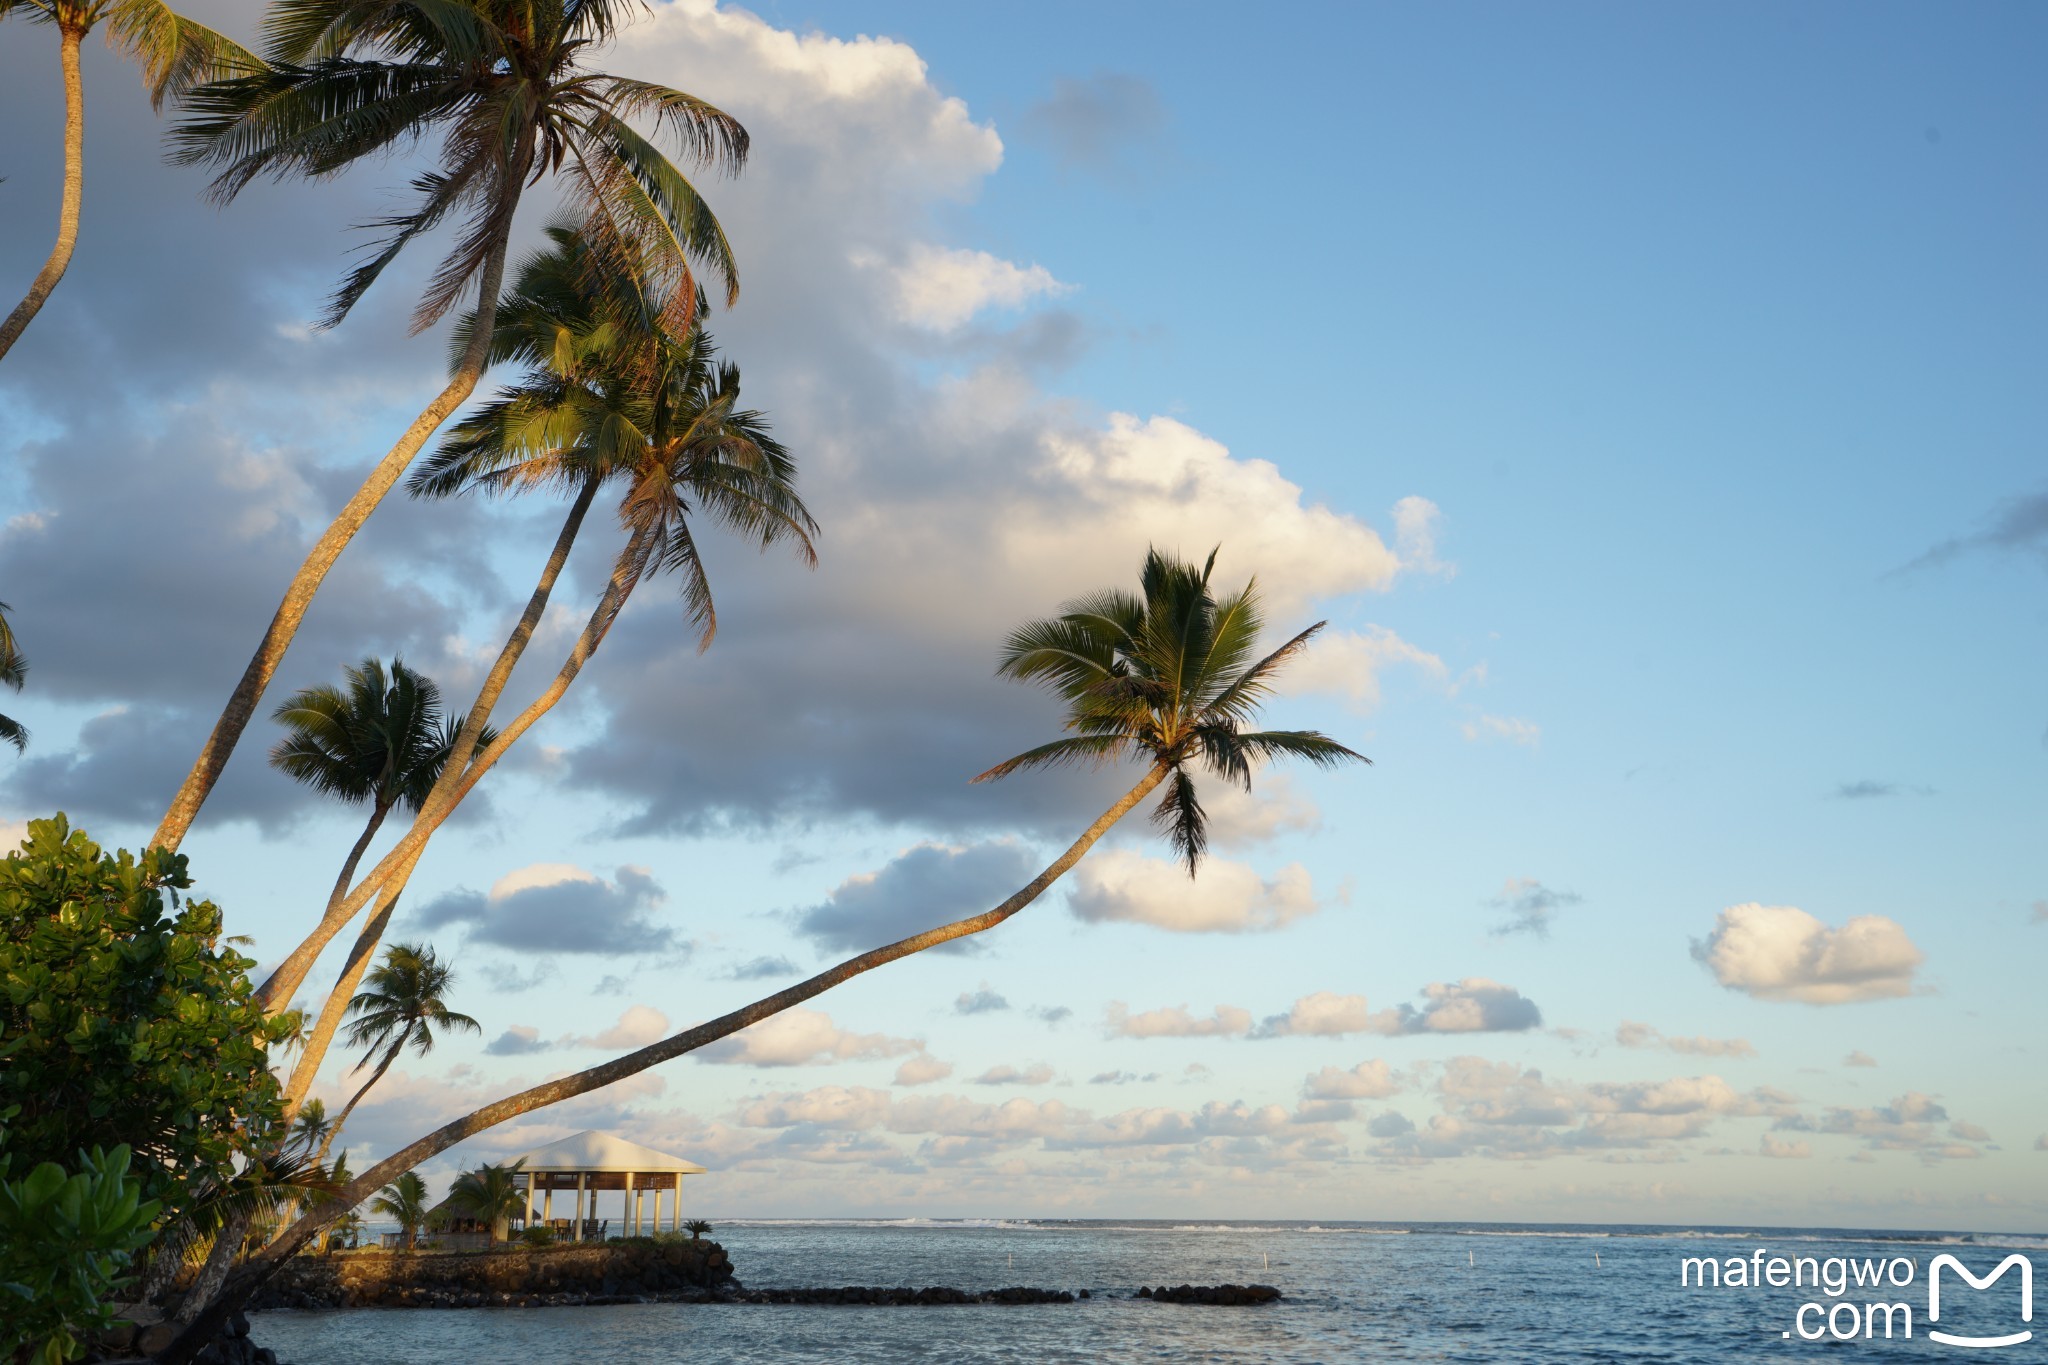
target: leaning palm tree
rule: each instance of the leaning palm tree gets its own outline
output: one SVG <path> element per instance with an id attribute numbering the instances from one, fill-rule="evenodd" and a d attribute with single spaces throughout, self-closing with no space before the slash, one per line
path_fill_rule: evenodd
<path id="1" fill-rule="evenodd" d="M 140 64 L 155 109 L 200 83 L 255 69 L 257 59 L 218 33 L 174 12 L 160 0 L 0 0 L 0 21 L 16 13 L 56 28 L 65 97 L 64 173 L 56 242 L 26 295 L 0 324 L 0 358 L 4 358 L 48 299 L 67 270 L 76 242 L 82 202 L 84 95 L 80 58 L 83 39 L 103 22 L 109 46 Z"/>
<path id="2" fill-rule="evenodd" d="M 425 1224 L 428 1210 L 428 1190 L 424 1181 L 416 1172 L 406 1172 L 384 1188 L 369 1206 L 372 1212 L 384 1215 L 399 1223 L 401 1230 L 401 1250 L 414 1250 L 419 1229 Z"/>
<path id="3" fill-rule="evenodd" d="M 0 602 L 0 683 L 18 692 L 24 687 L 28 665 L 6 615 L 11 608 L 4 602 Z M 0 742 L 11 743 L 19 753 L 25 750 L 29 736 L 28 729 L 12 718 L 0 713 Z"/>
<path id="4" fill-rule="evenodd" d="M 510 1165 L 482 1165 L 478 1170 L 460 1174 L 452 1184 L 447 1202 L 448 1207 L 475 1219 L 488 1227 L 490 1240 L 494 1243 L 505 1240 L 509 1221 L 522 1208 L 522 1191 L 517 1181 L 517 1173 L 523 1164 L 523 1159 Z"/>
<path id="5" fill-rule="evenodd" d="M 202 86 L 185 101 L 190 115 L 174 133 L 175 159 L 219 166 L 213 194 L 225 201 L 259 178 L 332 177 L 367 158 L 381 158 L 434 131 L 444 134 L 437 166 L 414 180 L 412 208 L 371 225 L 382 233 L 366 260 L 343 279 L 324 322 L 338 322 L 409 243 L 446 222 L 458 224 L 453 248 L 436 270 L 413 318 L 416 329 L 430 325 L 471 294 L 478 300 L 476 321 L 450 380 L 375 468 L 309 551 L 205 745 L 155 833 L 153 843 L 175 850 L 228 761 L 328 570 L 430 436 L 471 394 L 485 366 L 513 221 L 524 187 L 555 173 L 604 249 L 654 260 L 668 275 L 694 284 L 693 261 L 720 277 L 728 303 L 737 297 L 737 273 L 725 233 L 691 182 L 631 121 L 641 120 L 699 166 L 737 172 L 747 154 L 747 132 L 728 115 L 683 91 L 591 70 L 586 62 L 643 0 L 278 0 L 264 22 L 265 70 Z"/>
<path id="6" fill-rule="evenodd" d="M 347 1044 L 365 1050 L 356 1072 L 376 1061 L 371 1075 L 336 1116 L 318 1151 L 322 1159 L 352 1112 L 407 1047 L 422 1057 L 433 1050 L 436 1031 L 481 1033 L 481 1025 L 472 1017 L 450 1010 L 445 998 L 455 979 L 452 966 L 439 960 L 433 948 L 423 944 L 396 944 L 387 950 L 384 962 L 369 972 L 365 989 L 349 1003 L 355 1017 L 348 1026 Z"/>
<path id="7" fill-rule="evenodd" d="M 1253 586 L 1217 598 L 1209 583 L 1216 555 L 1199 568 L 1153 550 L 1141 574 L 1141 596 L 1096 593 L 1068 603 L 1059 616 L 1020 627 L 1002 649 L 1001 673 L 1051 686 L 1066 703 L 1068 736 L 1000 763 L 976 780 L 993 780 L 1021 769 L 1071 763 L 1143 765 L 1138 780 L 1026 886 L 987 912 L 948 923 L 848 959 L 802 982 L 628 1054 L 494 1101 L 402 1147 L 354 1180 L 343 1197 L 366 1198 L 380 1184 L 475 1135 L 528 1113 L 598 1090 L 755 1025 L 869 971 L 933 947 L 994 928 L 1032 903 L 1163 782 L 1173 781 L 1159 817 L 1182 860 L 1197 865 L 1205 837 L 1191 766 L 1240 783 L 1265 759 L 1299 757 L 1324 767 L 1369 759 L 1316 732 L 1247 729 L 1281 668 L 1307 648 L 1321 622 L 1261 656 L 1256 649 L 1263 621 Z M 333 1218 L 316 1209 L 258 1256 L 193 1330 L 181 1336 L 168 1360 L 185 1360 L 207 1340 L 205 1334 Z"/>
<path id="8" fill-rule="evenodd" d="M 816 524 L 795 489 L 796 465 L 758 412 L 741 409 L 738 368 L 719 361 L 699 313 L 676 298 L 688 281 L 660 285 L 596 247 L 582 229 L 550 228 L 551 247 L 524 264 L 493 344 L 495 355 L 527 363 L 525 376 L 456 428 L 410 481 L 415 494 L 427 496 L 553 489 L 575 495 L 540 586 L 474 703 L 464 732 L 489 715 L 525 646 L 546 594 L 600 489 L 615 488 L 625 538 L 607 585 L 554 682 L 493 741 L 468 750 L 460 736 L 441 782 L 410 832 L 280 964 L 258 994 L 273 1007 L 297 989 L 325 947 L 376 892 L 382 894 L 381 916 L 433 831 L 511 745 L 559 700 L 641 582 L 661 572 L 675 572 L 701 647 L 716 628 L 716 608 L 695 537 L 706 521 L 762 547 L 789 542 L 807 564 L 815 563 Z"/>

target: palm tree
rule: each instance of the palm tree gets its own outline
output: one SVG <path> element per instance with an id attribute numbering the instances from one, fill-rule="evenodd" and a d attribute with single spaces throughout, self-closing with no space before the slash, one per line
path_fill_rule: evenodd
<path id="1" fill-rule="evenodd" d="M 269 764 L 297 781 L 349 804 L 368 804 L 369 820 L 345 860 L 329 901 L 346 893 L 362 855 L 391 810 L 401 803 L 413 811 L 420 809 L 448 759 L 457 730 L 444 714 L 438 685 L 395 658 L 388 669 L 373 656 L 346 670 L 346 687 L 323 685 L 302 689 L 274 710 L 273 716 L 288 732 L 271 750 Z"/>
<path id="2" fill-rule="evenodd" d="M 1065 603 L 1059 616 L 1026 623 L 1011 634 L 1002 651 L 999 675 L 1046 685 L 1066 701 L 1069 736 L 1029 750 L 978 775 L 976 783 L 1000 778 L 1024 768 L 1148 759 L 1154 773 L 1171 782 L 1153 816 L 1193 878 L 1206 848 L 1206 820 L 1188 767 L 1198 765 L 1249 790 L 1253 766 L 1274 756 L 1302 758 L 1323 767 L 1370 760 L 1316 732 L 1244 730 L 1270 692 L 1273 675 L 1324 627 L 1320 621 L 1262 658 L 1255 654 L 1263 623 L 1253 582 L 1218 601 L 1209 588 L 1216 552 L 1199 569 L 1153 549 L 1141 570 L 1142 597 L 1111 589 Z"/>
<path id="3" fill-rule="evenodd" d="M 0 20 L 17 13 L 57 28 L 66 106 L 64 146 L 65 167 L 56 243 L 26 295 L 0 324 L 0 358 L 4 358 L 46 301 L 66 271 L 76 243 L 82 199 L 84 98 L 80 61 L 82 41 L 103 20 L 109 46 L 139 63 L 155 109 L 200 83 L 255 68 L 256 59 L 224 36 L 172 11 L 159 0 L 0 0 Z"/>
<path id="4" fill-rule="evenodd" d="M 354 1070 L 359 1071 L 376 1057 L 375 1070 L 336 1117 L 318 1152 L 322 1158 L 353 1110 L 409 1045 L 418 1056 L 430 1053 L 436 1040 L 434 1031 L 481 1033 L 481 1026 L 470 1016 L 449 1010 L 445 998 L 454 981 L 453 967 L 440 961 L 432 947 L 422 944 L 395 944 L 387 950 L 384 962 L 369 972 L 366 989 L 349 1002 L 355 1017 L 348 1027 L 347 1045 L 364 1049 L 365 1055 Z"/>
<path id="5" fill-rule="evenodd" d="M 28 663 L 19 646 L 6 614 L 11 608 L 4 602 L 0 602 L 0 683 L 18 692 L 24 688 Z M 25 727 L 10 717 L 0 714 L 0 742 L 11 743 L 18 752 L 25 751 L 29 733 Z"/>
<path id="6" fill-rule="evenodd" d="M 692 260 L 720 277 L 728 304 L 737 298 L 737 272 L 725 233 L 691 182 L 630 120 L 640 119 L 701 167 L 737 172 L 747 155 L 747 133 L 737 121 L 702 100 L 671 88 L 587 69 L 586 60 L 642 4 L 632 0 L 278 0 L 264 22 L 266 69 L 202 86 L 187 98 L 191 115 L 174 133 L 175 160 L 220 166 L 213 194 L 228 201 L 256 178 L 329 177 L 436 130 L 444 133 L 438 167 L 414 179 L 415 206 L 373 225 L 383 232 L 368 260 L 343 279 L 325 321 L 338 322 L 410 242 L 452 218 L 460 229 L 413 316 L 416 329 L 430 325 L 474 290 L 477 319 L 452 378 L 374 469 L 309 552 L 152 842 L 175 850 L 222 771 L 329 569 L 430 436 L 472 393 L 485 365 L 513 221 L 524 186 L 556 172 L 593 235 L 608 250 L 653 261 L 695 295 Z"/>
<path id="7" fill-rule="evenodd" d="M 807 564 L 814 564 L 816 523 L 795 490 L 795 464 L 758 412 L 740 410 L 738 368 L 719 363 L 699 313 L 676 299 L 686 281 L 662 286 L 592 246 L 585 232 L 560 226 L 550 229 L 551 248 L 524 264 L 493 344 L 495 357 L 524 360 L 529 368 L 521 380 L 456 428 L 411 480 L 415 494 L 438 497 L 474 489 L 491 495 L 549 487 L 576 494 L 543 580 L 472 708 L 464 733 L 495 705 L 594 497 L 604 485 L 620 488 L 619 516 L 628 535 L 607 586 L 555 681 L 495 740 L 468 751 L 460 736 L 441 783 L 410 832 L 278 967 L 260 993 L 269 1004 L 290 997 L 327 944 L 381 886 L 384 914 L 428 837 L 511 744 L 558 702 L 642 579 L 668 569 L 678 573 L 687 612 L 705 646 L 717 627 L 715 606 L 691 523 L 704 517 L 765 547 L 789 540 Z"/>
<path id="8" fill-rule="evenodd" d="M 462 1173 L 453 1181 L 447 1203 L 450 1207 L 482 1222 L 489 1228 L 490 1240 L 495 1243 L 506 1239 L 507 1227 L 512 1216 L 521 1209 L 523 1196 L 516 1174 L 523 1164 L 523 1159 L 508 1166 L 484 1164 L 476 1171 Z"/>
<path id="9" fill-rule="evenodd" d="M 403 1251 L 414 1250 L 418 1231 L 425 1224 L 428 1208 L 428 1191 L 425 1182 L 417 1173 L 408 1171 L 386 1186 L 370 1204 L 371 1211 L 389 1217 L 400 1224 Z"/>
<path id="10" fill-rule="evenodd" d="M 988 781 L 1028 767 L 1137 760 L 1146 766 L 1137 781 L 1034 879 L 996 907 L 852 957 L 780 992 L 617 1058 L 494 1101 L 402 1147 L 363 1173 L 342 1197 L 364 1198 L 379 1183 L 504 1122 L 610 1085 L 722 1039 L 815 997 L 861 974 L 933 947 L 994 928 L 1032 903 L 1163 782 L 1175 781 L 1156 816 L 1185 862 L 1199 864 L 1204 824 L 1187 767 L 1198 764 L 1230 780 L 1244 782 L 1253 767 L 1269 758 L 1301 757 L 1324 767 L 1368 759 L 1314 731 L 1245 730 L 1282 666 L 1303 652 L 1324 623 L 1317 623 L 1262 657 L 1255 652 L 1263 623 L 1254 586 L 1217 598 L 1209 585 L 1216 554 L 1199 568 L 1155 551 L 1148 554 L 1141 576 L 1141 596 L 1099 592 L 1067 603 L 1058 617 L 1027 624 L 1013 633 L 1001 652 L 1001 674 L 1050 685 L 1066 702 L 1068 737 L 1012 757 L 976 778 Z M 332 1218 L 314 1210 L 254 1260 L 243 1276 L 173 1348 L 172 1360 L 198 1349 L 214 1326 Z"/>
<path id="11" fill-rule="evenodd" d="M 289 1122 L 284 1146 L 287 1150 L 296 1149 L 305 1153 L 324 1152 L 335 1126 L 328 1118 L 323 1100 L 315 1099 L 304 1104 Z"/>
<path id="12" fill-rule="evenodd" d="M 684 1225 L 684 1229 L 693 1241 L 707 1238 L 712 1231 L 712 1224 L 705 1220 L 699 1219 L 690 1219 Z"/>

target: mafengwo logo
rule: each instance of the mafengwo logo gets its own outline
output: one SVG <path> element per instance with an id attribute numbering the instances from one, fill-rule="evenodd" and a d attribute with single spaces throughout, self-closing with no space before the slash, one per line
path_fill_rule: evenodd
<path id="1" fill-rule="evenodd" d="M 1782 1257 L 1758 1247 L 1749 1257 L 1681 1258 L 1682 1288 L 1756 1289 L 1812 1287 L 1831 1300 L 1801 1303 L 1783 1337 L 1814 1341 L 1832 1341 L 1912 1339 L 1915 1334 L 1914 1304 L 1896 1291 L 1911 1287 L 1919 1276 L 1918 1262 L 1910 1258 Z M 2012 1253 L 1981 1277 L 1953 1253 L 1934 1257 L 1926 1271 L 1925 1337 L 1941 1345 L 1977 1349 L 1994 1349 L 2025 1344 L 2034 1338 L 2030 1327 L 1990 1335 L 1943 1330 L 1944 1288 L 1953 1325 L 1962 1289 L 1989 1291 L 2016 1270 L 2019 1325 L 2033 1321 L 2033 1266 L 2027 1255 Z M 1989 1320 L 2012 1326 L 2012 1318 L 1994 1314 Z"/>
<path id="2" fill-rule="evenodd" d="M 1928 1271 L 1928 1335 L 1930 1339 L 1948 1345 L 1979 1348 L 1997 1348 L 2025 1343 L 2033 1337 L 2030 1329 L 1996 1337 L 1963 1336 L 1946 1333 L 1933 1327 L 1940 1317 L 1941 1276 L 1944 1268 L 1951 1269 L 1974 1289 L 1985 1290 L 2011 1270 L 2017 1269 L 2019 1273 L 2021 1321 L 2031 1323 L 2033 1287 L 2031 1261 L 2024 1255 L 2014 1253 L 2001 1262 L 1989 1275 L 1980 1278 L 1952 1254 L 1944 1254 L 1935 1258 Z"/>

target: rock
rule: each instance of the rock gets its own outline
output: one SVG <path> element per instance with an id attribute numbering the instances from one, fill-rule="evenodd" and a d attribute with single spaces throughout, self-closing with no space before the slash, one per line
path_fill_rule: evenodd
<path id="1" fill-rule="evenodd" d="M 250 1324 L 246 1316 L 238 1311 L 231 1315 L 227 1324 L 227 1334 L 236 1338 L 247 1338 L 250 1334 Z"/>
<path id="2" fill-rule="evenodd" d="M 172 1323 L 160 1322 L 147 1327 L 137 1333 L 132 1343 L 135 1350 L 145 1356 L 154 1356 L 168 1347 L 178 1334 L 178 1330 Z"/>

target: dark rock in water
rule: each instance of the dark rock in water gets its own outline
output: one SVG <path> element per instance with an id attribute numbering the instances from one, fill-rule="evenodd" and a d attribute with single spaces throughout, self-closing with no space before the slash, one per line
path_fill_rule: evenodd
<path id="1" fill-rule="evenodd" d="M 1070 1291 L 1023 1287 L 970 1291 L 944 1286 L 919 1287 L 838 1287 L 761 1289 L 736 1291 L 731 1301 L 757 1304 L 915 1307 L 994 1304 L 1011 1305 L 1075 1303 L 1075 1295 Z"/>
<path id="2" fill-rule="evenodd" d="M 1223 1306 L 1243 1306 L 1264 1304 L 1278 1301 L 1282 1296 L 1277 1288 L 1267 1285 L 1246 1285 L 1228 1284 L 1212 1286 L 1195 1286 L 1185 1284 L 1172 1288 L 1161 1286 L 1157 1288 L 1140 1287 L 1135 1297 L 1171 1303 Z"/>

